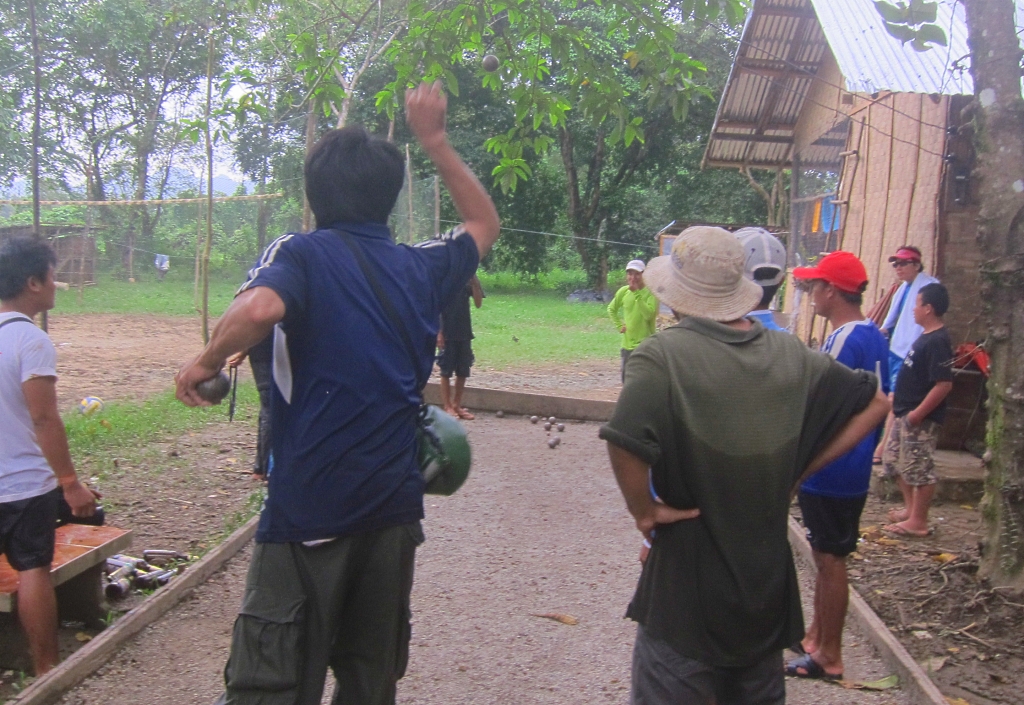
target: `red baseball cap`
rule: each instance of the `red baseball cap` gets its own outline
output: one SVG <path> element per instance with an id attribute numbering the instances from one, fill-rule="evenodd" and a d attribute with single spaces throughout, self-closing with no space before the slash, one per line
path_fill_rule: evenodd
<path id="1" fill-rule="evenodd" d="M 821 279 L 841 290 L 850 293 L 861 293 L 868 280 L 867 272 L 862 262 L 853 253 L 845 251 L 836 251 L 826 255 L 813 267 L 797 267 L 792 272 L 795 279 L 806 280 Z"/>
<path id="2" fill-rule="evenodd" d="M 900 248 L 895 254 L 887 259 L 891 263 L 900 260 L 914 261 L 919 262 L 921 261 L 921 255 L 914 250 L 907 248 Z"/>

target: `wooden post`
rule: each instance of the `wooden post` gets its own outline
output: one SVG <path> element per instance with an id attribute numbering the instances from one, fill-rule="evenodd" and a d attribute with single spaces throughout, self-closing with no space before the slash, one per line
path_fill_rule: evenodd
<path id="1" fill-rule="evenodd" d="M 407 192 L 408 212 L 408 235 L 405 242 L 411 243 L 414 239 L 414 211 L 413 188 L 410 149 L 408 142 L 406 145 L 406 178 L 408 193 Z"/>
<path id="2" fill-rule="evenodd" d="M 195 310 L 200 312 L 199 297 L 199 289 L 202 270 L 201 263 L 201 258 L 203 238 L 202 224 L 203 220 L 202 216 L 203 202 L 197 202 L 197 223 L 194 274 L 194 291 L 193 302 Z M 198 188 L 198 195 L 202 197 L 202 179 L 200 176 Z"/>
<path id="3" fill-rule="evenodd" d="M 84 302 L 85 266 L 86 248 L 86 241 L 91 236 L 92 228 L 92 210 L 87 205 L 86 210 L 86 231 L 80 240 L 78 293 L 77 298 L 79 306 L 82 306 Z"/>
<path id="4" fill-rule="evenodd" d="M 41 62 L 34 0 L 29 0 L 28 6 L 30 18 L 34 87 L 33 125 L 32 132 L 31 178 L 33 221 L 33 235 L 37 238 L 42 238 L 40 203 L 39 180 L 39 142 L 41 127 L 40 123 L 41 107 Z M 43 311 L 41 315 L 41 327 L 43 331 L 48 331 L 48 311 Z"/>
<path id="5" fill-rule="evenodd" d="M 212 225 L 213 205 L 213 152 L 212 137 L 210 127 L 212 96 L 212 79 L 214 48 L 214 39 L 211 25 L 208 29 L 208 51 L 206 103 L 204 112 L 205 116 L 205 135 L 207 166 L 207 199 L 206 222 L 206 237 L 202 261 L 202 336 L 204 344 L 209 343 L 209 262 L 212 245 L 213 229 Z"/>
<path id="6" fill-rule="evenodd" d="M 441 209 L 440 204 L 440 183 L 439 178 L 436 174 L 433 178 L 434 194 L 434 235 L 440 234 L 441 231 L 440 218 Z"/>

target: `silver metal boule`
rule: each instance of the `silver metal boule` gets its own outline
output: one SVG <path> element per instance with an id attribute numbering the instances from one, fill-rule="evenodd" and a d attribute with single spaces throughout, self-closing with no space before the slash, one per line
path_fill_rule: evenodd
<path id="1" fill-rule="evenodd" d="M 227 395 L 230 390 L 231 383 L 227 373 L 220 372 L 215 376 L 196 385 L 196 391 L 200 398 L 212 404 L 219 404 Z"/>

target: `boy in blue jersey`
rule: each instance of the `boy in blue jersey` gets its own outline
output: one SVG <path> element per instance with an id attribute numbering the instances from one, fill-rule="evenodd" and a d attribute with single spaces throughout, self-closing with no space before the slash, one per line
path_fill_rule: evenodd
<path id="1" fill-rule="evenodd" d="M 878 440 L 877 433 L 868 435 L 852 450 L 807 479 L 800 487 L 798 499 L 817 568 L 813 620 L 799 646 L 805 653 L 786 665 L 787 675 L 808 678 L 840 679 L 843 674 L 841 640 L 848 600 L 846 557 L 855 550 L 859 536 L 859 522 L 869 488 L 873 450 Z M 821 350 L 850 368 L 869 371 L 878 376 L 883 392 L 888 393 L 888 343 L 875 324 L 861 313 L 862 294 L 868 283 L 865 267 L 853 253 L 838 251 L 826 255 L 815 267 L 794 268 L 793 277 L 807 286 L 816 313 L 829 321 L 833 330 Z"/>
<path id="2" fill-rule="evenodd" d="M 336 677 L 334 702 L 357 705 L 391 705 L 407 663 L 414 556 L 422 535 L 424 480 L 417 464 L 415 433 L 423 382 L 429 377 L 442 306 L 462 290 L 499 235 L 498 215 L 485 189 L 452 148 L 446 136 L 446 100 L 439 83 L 422 85 L 406 94 L 406 120 L 443 180 L 464 223 L 453 238 L 415 248 L 395 244 L 386 224 L 404 180 L 404 157 L 394 145 L 355 126 L 327 132 L 312 148 L 305 163 L 305 192 L 319 229 L 311 233 L 284 235 L 271 244 L 214 330 L 207 348 L 177 374 L 177 398 L 191 406 L 205 405 L 195 386 L 219 372 L 228 357 L 273 335 L 271 426 L 273 461 L 241 610 L 234 627 L 231 651 L 225 671 L 224 704 L 318 705 L 329 666 Z"/>

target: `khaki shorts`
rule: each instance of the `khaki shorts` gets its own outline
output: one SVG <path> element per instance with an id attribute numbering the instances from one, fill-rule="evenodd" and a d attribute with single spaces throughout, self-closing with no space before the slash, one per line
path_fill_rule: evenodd
<path id="1" fill-rule="evenodd" d="M 938 479 L 935 473 L 933 456 L 937 446 L 940 424 L 926 419 L 919 426 L 911 427 L 906 416 L 895 419 L 886 447 L 883 453 L 883 464 L 886 475 L 890 477 L 901 477 L 908 485 L 917 486 L 936 484 Z"/>

